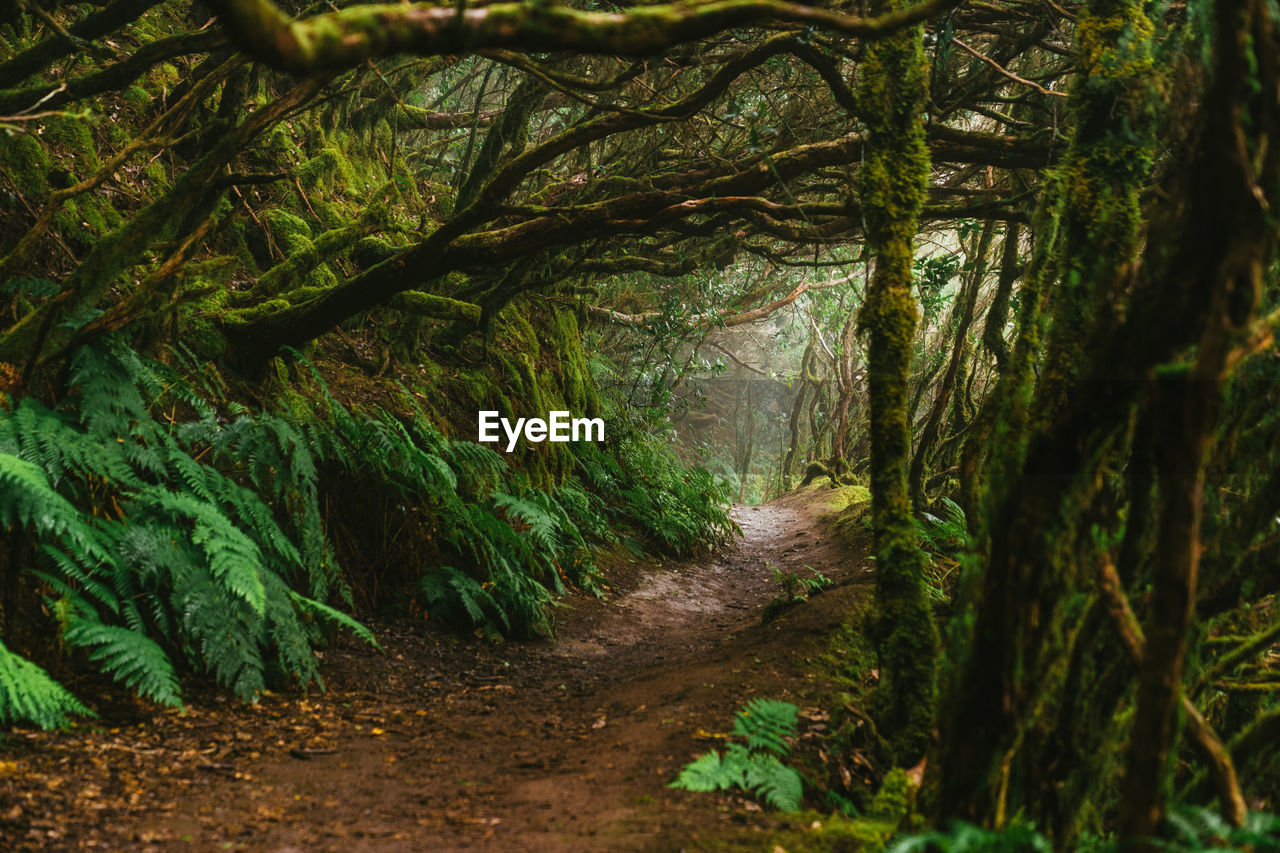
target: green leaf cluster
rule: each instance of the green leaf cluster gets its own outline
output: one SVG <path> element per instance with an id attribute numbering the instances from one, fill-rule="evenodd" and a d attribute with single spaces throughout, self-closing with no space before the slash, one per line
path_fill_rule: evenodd
<path id="1" fill-rule="evenodd" d="M 791 748 L 788 739 L 795 735 L 799 708 L 791 703 L 757 697 L 749 702 L 735 716 L 733 734 L 743 740 L 731 742 L 723 754 L 716 751 L 708 752 L 686 766 L 670 787 L 699 792 L 711 792 L 740 788 L 780 811 L 798 811 L 803 795 L 803 783 L 799 772 L 782 762 Z"/>

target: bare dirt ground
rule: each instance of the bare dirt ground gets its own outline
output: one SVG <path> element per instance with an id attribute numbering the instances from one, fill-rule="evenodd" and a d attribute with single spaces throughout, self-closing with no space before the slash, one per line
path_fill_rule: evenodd
<path id="1" fill-rule="evenodd" d="M 683 764 L 715 745 L 742 703 L 757 695 L 810 704 L 818 692 L 811 656 L 867 592 L 867 558 L 840 545 L 805 501 L 792 499 L 734 511 L 744 537 L 712 558 L 663 564 L 614 556 L 605 565 L 613 588 L 606 600 L 567 595 L 559 612 L 557 640 L 497 645 L 404 622 L 377 627 L 385 654 L 346 639 L 325 653 L 326 693 L 269 696 L 249 707 L 210 693 L 191 695 L 185 715 L 134 706 L 100 708 L 101 719 L 67 733 L 15 732 L 0 753 L 0 849 L 327 851 L 560 851 L 756 849 L 776 821 L 743 799 L 686 793 L 666 788 Z M 768 566 L 795 570 L 810 566 L 838 582 L 834 588 L 765 625 L 761 609 L 780 589 Z"/>

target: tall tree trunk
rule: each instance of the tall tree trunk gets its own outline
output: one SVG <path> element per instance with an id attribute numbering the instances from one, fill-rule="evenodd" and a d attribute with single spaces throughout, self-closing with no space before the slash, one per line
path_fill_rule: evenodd
<path id="1" fill-rule="evenodd" d="M 1092 585 L 1093 563 L 1110 555 L 1091 533 L 1104 470 L 1122 452 L 1133 412 L 1153 386 L 1186 383 L 1187 391 L 1173 394 L 1183 413 L 1171 420 L 1156 469 L 1161 491 L 1155 553 L 1168 560 L 1155 574 L 1151 619 L 1169 623 L 1142 668 L 1121 829 L 1130 840 L 1149 839 L 1162 814 L 1188 618 L 1184 606 L 1193 597 L 1203 450 L 1216 425 L 1216 388 L 1232 358 L 1219 350 L 1251 321 L 1261 270 L 1275 247 L 1275 222 L 1264 213 L 1280 180 L 1280 153 L 1266 143 L 1280 128 L 1276 33 L 1262 0 L 1219 2 L 1214 83 L 1203 97 L 1196 127 L 1168 173 L 1140 265 L 1120 243 L 1096 244 L 1089 235 L 1107 227 L 1098 212 L 1116 215 L 1121 228 L 1142 184 L 1132 172 L 1104 171 L 1131 136 L 1116 135 L 1107 124 L 1134 129 L 1144 77 L 1142 32 L 1142 4 L 1091 0 L 1077 22 L 1082 35 L 1081 125 L 1062 169 L 1115 180 L 1105 196 L 1096 180 L 1065 186 L 1059 254 L 1072 286 L 1059 300 L 1127 297 L 1120 313 L 1105 312 L 1073 340 L 1065 340 L 1064 318 L 1089 316 L 1077 306 L 1054 317 L 1063 363 L 1045 362 L 1055 374 L 1038 399 L 1052 408 L 1027 432 L 1026 453 L 994 452 L 987 483 L 996 471 L 1009 474 L 1009 486 L 984 500 L 991 546 L 978 601 L 964 619 L 973 627 L 942 729 L 937 814 L 997 825 L 1017 812 L 1035 821 L 1063 808 L 1063 791 L 1051 781 L 1073 757 L 1047 750 L 1037 717 L 1061 698 L 1063 669 L 1087 622 L 1067 605 Z M 1223 779 L 1232 777 L 1216 739 L 1191 704 L 1183 701 L 1190 730 Z M 1198 361 L 1191 380 L 1168 376 L 1167 364 L 1195 346 Z M 1107 263 L 1077 260 L 1086 247 L 1105 245 L 1117 253 Z M 1007 419 L 997 425 L 1006 445 L 1016 437 Z M 1023 370 L 1017 348 L 1008 371 Z M 1233 797 L 1228 817 L 1237 818 L 1239 799 Z"/>
<path id="2" fill-rule="evenodd" d="M 971 468 L 965 475 L 973 492 L 965 501 L 983 570 L 962 580 L 959 624 L 966 633 L 949 688 L 948 714 L 940 722 L 943 746 L 937 767 L 939 815 L 994 826 L 1018 811 L 1044 825 L 1057 809 L 1057 792 L 1044 782 L 1054 771 L 1043 765 L 1045 733 L 1041 710 L 1061 691 L 1074 645 L 1088 617 L 1063 602 L 1077 591 L 1090 540 L 1088 519 L 1100 480 L 1095 471 L 1127 418 L 1145 360 L 1113 358 L 1102 375 L 1117 379 L 1109 385 L 1079 381 L 1097 366 L 1097 343 L 1116 343 L 1107 314 L 1119 307 L 1117 295 L 1129 286 L 1137 244 L 1138 202 L 1154 151 L 1152 25 L 1140 0 L 1088 0 L 1077 21 L 1077 75 L 1069 102 L 1078 126 L 1061 165 L 1048 177 L 1045 203 L 1037 212 L 1033 264 L 1023 288 L 1018 340 L 999 381 L 989 433 L 993 442 L 981 477 Z M 1040 360 L 1041 331 L 1045 317 L 1052 318 L 1047 358 Z M 1109 412 L 1100 404 L 1101 388 L 1124 393 Z"/>
<path id="3" fill-rule="evenodd" d="M 916 27 L 869 46 L 860 70 L 858 103 L 868 133 L 858 185 L 866 216 L 868 241 L 876 263 L 858 329 L 868 338 L 872 512 L 875 542 L 877 619 L 875 634 L 881 681 L 876 704 L 879 731 L 886 737 L 896 762 L 906 767 L 919 761 L 929 746 L 936 692 L 937 632 L 925 594 L 924 575 L 927 559 L 919 547 L 907 491 L 906 469 L 911 446 L 907 413 L 909 374 L 918 313 L 911 287 L 915 239 L 930 168 L 922 121 L 926 81 L 921 28 Z M 897 8 L 897 4 L 883 4 L 877 10 Z"/>
<path id="4" fill-rule="evenodd" d="M 805 411 L 805 399 L 809 384 L 810 366 L 814 358 L 816 339 L 816 333 L 809 340 L 802 357 L 800 373 L 796 380 L 796 390 L 789 418 L 789 442 L 781 468 L 780 484 L 783 491 L 791 489 L 791 479 L 794 472 L 795 463 L 800 452 L 802 419 Z"/>
<path id="5" fill-rule="evenodd" d="M 1263 268 L 1273 259 L 1276 229 L 1262 188 L 1273 189 L 1280 170 L 1280 158 L 1268 151 L 1259 164 L 1241 142 L 1250 133 L 1266 138 L 1280 127 L 1280 108 L 1274 88 L 1280 68 L 1280 40 L 1268 6 L 1255 0 L 1218 3 L 1216 27 L 1218 62 L 1201 131 L 1202 160 L 1188 180 L 1191 207 L 1203 216 L 1221 208 L 1234 214 L 1226 225 L 1232 238 L 1217 245 L 1223 256 L 1193 288 L 1207 296 L 1207 321 L 1196 342 L 1196 361 L 1190 369 L 1164 371 L 1156 379 L 1153 406 L 1161 427 L 1154 450 L 1159 492 L 1151 598 L 1120 820 L 1120 834 L 1148 850 L 1164 815 L 1170 760 L 1176 743 L 1187 637 L 1194 611 L 1201 546 L 1200 534 L 1205 458 L 1217 427 L 1222 385 L 1260 302 Z M 1224 816 L 1237 824 L 1243 815 L 1224 797 Z M 1186 708 L 1191 727 L 1203 727 L 1196 708 Z"/>
<path id="6" fill-rule="evenodd" d="M 841 331 L 839 355 L 836 364 L 837 388 L 837 403 L 833 414 L 832 455 L 832 472 L 837 475 L 843 474 L 851 461 L 849 443 L 850 434 L 849 413 L 858 387 L 855 374 L 857 321 L 855 312 L 850 312 Z"/>

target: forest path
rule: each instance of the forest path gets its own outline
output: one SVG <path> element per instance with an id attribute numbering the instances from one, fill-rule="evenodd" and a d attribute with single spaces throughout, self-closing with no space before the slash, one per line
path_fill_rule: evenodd
<path id="1" fill-rule="evenodd" d="M 613 556 L 605 568 L 614 588 L 605 600 L 566 595 L 555 641 L 497 645 L 402 623 L 377 628 L 385 656 L 348 640 L 326 654 L 328 692 L 307 697 L 271 695 L 252 708 L 208 696 L 193 696 L 186 715 L 144 713 L 93 732 L 30 736 L 1 758 L 16 760 L 31 794 L 5 822 L 11 792 L 0 780 L 0 830 L 34 849 L 317 851 L 571 851 L 700 849 L 702 839 L 745 833 L 745 845 L 769 818 L 728 799 L 667 789 L 682 764 L 717 744 L 705 733 L 728 731 L 733 712 L 754 695 L 806 703 L 815 693 L 812 657 L 866 591 L 867 560 L 838 543 L 810 504 L 794 496 L 767 506 L 734 508 L 744 536 L 712 558 L 664 564 Z M 835 588 L 763 626 L 760 611 L 780 589 L 768 566 L 803 572 L 808 565 L 837 581 Z"/>

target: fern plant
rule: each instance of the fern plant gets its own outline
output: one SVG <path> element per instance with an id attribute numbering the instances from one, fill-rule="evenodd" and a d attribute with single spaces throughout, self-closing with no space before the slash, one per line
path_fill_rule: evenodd
<path id="1" fill-rule="evenodd" d="M 318 528 L 318 519 L 292 514 L 286 498 L 308 487 L 306 447 L 271 418 L 222 427 L 211 406 L 174 372 L 110 340 L 79 351 L 71 364 L 72 393 L 57 410 L 26 397 L 0 417 L 0 523 L 10 530 L 25 529 L 37 544 L 34 576 L 40 581 L 67 647 L 83 649 L 86 660 L 144 697 L 163 704 L 180 705 L 178 671 L 208 672 L 243 699 L 256 698 L 273 672 L 304 685 L 319 682 L 312 646 L 322 638 L 317 618 L 370 635 L 347 617 L 292 589 L 289 582 L 303 582 L 323 594 L 322 567 L 308 564 L 280 519 L 293 518 L 295 527 Z M 0 717 L 53 725 L 79 706 L 46 684 L 47 676 L 7 652 Z M 254 474 L 251 452 L 247 472 L 225 463 L 249 429 L 270 433 L 283 451 L 274 463 L 257 463 L 291 485 L 255 492 L 269 477 Z M 179 407 L 194 417 L 178 422 Z"/>
<path id="2" fill-rule="evenodd" d="M 943 497 L 941 501 L 942 512 L 940 516 L 925 512 L 916 524 L 921 546 L 936 557 L 930 562 L 926 579 L 926 591 L 929 597 L 939 602 L 949 601 L 968 536 L 966 518 L 963 508 L 949 498 Z"/>
<path id="3" fill-rule="evenodd" d="M 29 721 L 47 729 L 55 728 L 64 724 L 70 716 L 91 715 L 90 711 L 41 667 L 16 655 L 0 643 L 0 726 L 6 726 L 19 721 Z"/>
<path id="4" fill-rule="evenodd" d="M 803 577 L 798 572 L 780 569 L 770 563 L 765 563 L 782 589 L 781 594 L 774 596 L 765 606 L 762 612 L 762 620 L 765 624 L 775 619 L 788 609 L 804 602 L 814 595 L 819 594 L 835 582 L 810 566 L 804 566 L 811 573 L 811 577 Z"/>
<path id="5" fill-rule="evenodd" d="M 1216 810 L 1200 807 L 1184 807 L 1171 810 L 1167 817 L 1170 832 L 1164 848 L 1175 853 L 1200 853 L 1204 851 L 1280 851 L 1280 815 L 1263 812 L 1250 812 L 1242 827 L 1232 827 Z"/>
<path id="6" fill-rule="evenodd" d="M 730 742 L 723 754 L 713 750 L 686 765 L 670 787 L 699 792 L 711 792 L 740 788 L 780 811 L 797 811 L 803 796 L 803 779 L 796 770 L 782 763 L 791 748 L 788 739 L 795 735 L 799 708 L 791 703 L 757 697 L 748 702 L 735 716 L 733 734 L 742 740 Z"/>
<path id="7" fill-rule="evenodd" d="M 945 551 L 954 551 L 964 546 L 967 538 L 967 525 L 965 511 L 954 500 L 945 497 L 941 499 L 942 516 L 922 512 L 923 522 L 917 522 L 917 528 L 921 538 L 921 544 L 929 550 L 938 553 Z"/>
<path id="8" fill-rule="evenodd" d="M 273 681 L 320 684 L 313 648 L 328 626 L 350 629 L 372 642 L 372 635 L 328 601 L 351 603 L 351 593 L 321 511 L 324 490 L 355 482 L 389 498 L 386 511 L 428 531 L 440 558 L 423 565 L 415 589 L 433 612 L 499 634 L 550 633 L 552 595 L 571 585 L 597 593 L 600 584 L 587 541 L 611 541 L 621 525 L 682 554 L 707 545 L 732 531 L 721 491 L 706 471 L 687 471 L 652 436 L 626 436 L 606 453 L 586 444 L 580 475 L 555 492 L 531 489 L 489 447 L 444 438 L 405 393 L 403 413 L 352 410 L 335 400 L 314 367 L 298 359 L 313 381 L 307 397 L 289 390 L 277 410 L 252 412 L 230 400 L 220 379 L 180 349 L 171 353 L 180 370 L 145 359 L 109 337 L 74 354 L 70 374 L 71 393 L 54 409 L 28 397 L 0 411 L 0 525 L 35 542 L 36 563 L 30 570 L 49 604 L 65 646 L 140 695 L 164 704 L 180 704 L 179 679 L 185 673 L 205 673 L 249 701 Z M 73 705 L 34 665 L 9 654 L 1 688 L 0 721 L 22 719 L 55 725 Z"/>
<path id="9" fill-rule="evenodd" d="M 736 531 L 737 527 L 728 514 L 728 491 L 704 468 L 686 468 L 671 450 L 652 435 L 639 432 L 622 432 L 606 447 L 590 444 L 577 449 L 575 457 L 583 484 L 596 493 L 609 496 L 607 510 L 613 521 L 629 527 L 677 555 L 686 555 L 713 548 Z"/>

